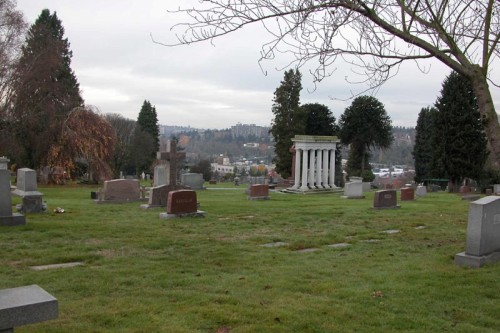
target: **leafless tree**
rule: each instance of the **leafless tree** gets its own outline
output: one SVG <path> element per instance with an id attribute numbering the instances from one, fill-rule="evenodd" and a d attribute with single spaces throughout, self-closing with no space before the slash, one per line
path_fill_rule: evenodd
<path id="1" fill-rule="evenodd" d="M 490 76 L 491 68 L 498 60 L 500 53 L 500 1 L 496 0 L 203 0 L 194 8 L 176 10 L 175 13 L 188 15 L 188 21 L 174 26 L 179 45 L 207 41 L 232 33 L 250 24 L 261 23 L 271 37 L 270 41 L 262 45 L 261 60 L 274 59 L 278 53 L 288 53 L 294 56 L 290 65 L 300 66 L 312 60 L 318 61 L 314 71 L 315 80 L 319 81 L 333 71 L 333 64 L 342 60 L 348 63 L 363 76 L 370 88 L 378 87 L 397 73 L 399 66 L 406 61 L 414 61 L 418 64 L 421 59 L 435 58 L 457 72 L 471 78 L 484 123 L 493 162 L 500 166 L 500 129 L 490 90 L 489 84 L 499 87 Z"/>
<path id="2" fill-rule="evenodd" d="M 3 115 L 4 108 L 8 105 L 12 89 L 11 82 L 15 64 L 20 54 L 22 44 L 27 26 L 22 13 L 16 10 L 16 2 L 12 0 L 0 0 L 0 114 Z"/>

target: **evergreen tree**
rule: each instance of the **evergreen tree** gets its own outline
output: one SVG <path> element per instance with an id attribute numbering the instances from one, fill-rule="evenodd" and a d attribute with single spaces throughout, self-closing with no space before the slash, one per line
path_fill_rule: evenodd
<path id="1" fill-rule="evenodd" d="M 155 144 L 154 148 L 155 155 L 159 148 L 159 128 L 156 109 L 148 100 L 145 100 L 142 106 L 138 116 L 137 123 L 140 128 L 151 135 L 153 139 Z"/>
<path id="2" fill-rule="evenodd" d="M 415 182 L 422 182 L 424 179 L 432 177 L 432 170 L 435 144 L 433 136 L 436 134 L 433 125 L 437 110 L 434 108 L 429 107 L 425 108 L 422 108 L 417 119 L 415 142 L 413 152 L 415 171 Z"/>
<path id="3" fill-rule="evenodd" d="M 368 162 L 371 148 L 388 148 L 391 144 L 393 140 L 391 121 L 387 114 L 383 104 L 374 97 L 370 96 L 361 96 L 354 99 L 352 103 L 341 116 L 339 121 L 340 131 L 340 137 L 343 144 L 350 145 L 350 149 L 348 167 L 348 174 L 351 176 L 361 176 L 367 180 L 373 177 L 370 166 Z M 364 171 L 370 171 L 369 174 Z"/>
<path id="4" fill-rule="evenodd" d="M 336 120 L 329 108 L 327 106 L 317 103 L 313 103 L 309 104 L 305 104 L 301 106 L 306 120 L 305 125 L 304 134 L 307 135 L 332 136 L 338 136 L 340 130 L 338 126 L 335 122 Z M 342 173 L 342 161 L 341 148 L 339 144 L 336 150 L 336 160 L 335 164 L 336 168 L 335 173 L 336 185 L 340 186 L 343 184 L 340 183 L 343 178 Z"/>
<path id="5" fill-rule="evenodd" d="M 464 178 L 479 179 L 484 167 L 488 154 L 486 146 L 486 137 L 479 112 L 476 98 L 469 79 L 453 71 L 443 83 L 440 97 L 436 101 L 435 106 L 438 111 L 434 123 L 435 133 L 439 133 L 434 140 L 435 144 L 441 143 L 442 149 L 434 149 L 435 159 L 442 162 L 446 175 L 455 186 L 459 185 Z"/>
<path id="6" fill-rule="evenodd" d="M 303 113 L 300 107 L 300 92 L 302 88 L 301 81 L 301 74 L 296 68 L 295 72 L 293 69 L 284 72 L 284 78 L 279 87 L 275 90 L 272 109 L 274 116 L 270 131 L 274 138 L 275 142 L 276 166 L 276 170 L 283 178 L 287 178 L 291 175 L 292 157 L 290 150 L 292 143 L 291 139 L 295 136 L 304 132 L 304 122 Z"/>
<path id="7" fill-rule="evenodd" d="M 332 113 L 327 106 L 317 103 L 312 103 L 308 104 L 305 104 L 301 106 L 306 119 L 305 124 L 304 134 L 309 135 L 317 135 L 332 136 L 338 134 L 338 128 L 335 123 L 335 118 Z"/>
<path id="8" fill-rule="evenodd" d="M 137 174 L 144 172 L 150 173 L 152 164 L 156 157 L 156 154 L 159 149 L 159 129 L 156 110 L 149 101 L 145 100 L 139 113 L 134 133 L 133 146 L 134 146 L 132 150 L 135 152 L 136 156 L 132 158 L 136 167 Z"/>
<path id="9" fill-rule="evenodd" d="M 26 42 L 22 49 L 22 54 L 16 69 L 17 75 L 14 83 L 13 114 L 15 120 L 12 124 L 20 149 L 19 164 L 32 168 L 36 168 L 46 163 L 47 154 L 51 147 L 60 141 L 62 123 L 73 108 L 83 105 L 83 100 L 80 94 L 78 82 L 70 66 L 72 54 L 68 40 L 64 38 L 64 29 L 55 12 L 52 15 L 48 9 L 44 9 L 36 21 L 30 28 L 27 35 Z"/>

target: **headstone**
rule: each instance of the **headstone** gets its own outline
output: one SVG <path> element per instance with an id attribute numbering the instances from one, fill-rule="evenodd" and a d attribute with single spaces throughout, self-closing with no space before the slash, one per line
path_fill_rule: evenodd
<path id="1" fill-rule="evenodd" d="M 500 197 L 496 196 L 489 196 L 470 203 L 469 208 L 465 251 L 455 255 L 455 263 L 458 265 L 478 268 L 486 264 L 492 263 L 500 261 Z"/>
<path id="2" fill-rule="evenodd" d="M 493 194 L 493 190 L 489 188 L 487 189 L 485 189 L 485 195 L 487 196 L 491 196 Z"/>
<path id="3" fill-rule="evenodd" d="M 396 190 L 380 190 L 375 192 L 373 207 L 375 209 L 381 209 L 400 208 L 400 207 L 397 203 L 397 194 Z"/>
<path id="4" fill-rule="evenodd" d="M 213 179 L 210 179 L 209 182 L 210 185 L 214 185 L 217 184 L 217 180 Z"/>
<path id="5" fill-rule="evenodd" d="M 494 184 L 493 187 L 493 193 L 496 194 L 500 194 L 500 184 Z"/>
<path id="6" fill-rule="evenodd" d="M 105 181 L 104 184 L 104 188 L 101 190 L 99 198 L 98 203 L 123 203 L 127 202 L 142 201 L 141 197 L 140 184 L 137 179 L 113 179 L 115 180 Z"/>
<path id="7" fill-rule="evenodd" d="M 58 317 L 58 300 L 43 289 L 36 285 L 30 285 L 21 287 L 0 290 L 0 332 L 13 332 L 15 327 L 55 319 Z"/>
<path id="8" fill-rule="evenodd" d="M 426 186 L 417 186 L 416 193 L 417 196 L 420 197 L 425 197 L 427 194 L 427 190 Z"/>
<path id="9" fill-rule="evenodd" d="M 413 188 L 409 187 L 404 187 L 406 188 L 401 188 L 400 193 L 401 191 L 401 201 L 411 201 L 415 200 L 415 191 Z"/>
<path id="10" fill-rule="evenodd" d="M 234 180 L 234 184 L 235 186 L 239 186 L 240 184 L 240 178 L 239 177 L 235 177 Z"/>
<path id="11" fill-rule="evenodd" d="M 36 171 L 28 168 L 20 168 L 17 172 L 17 180 L 16 189 L 12 193 L 21 197 L 22 199 L 22 204 L 16 206 L 18 211 L 26 213 L 37 213 L 42 212 L 46 210 L 46 206 L 43 202 L 42 197 L 42 193 L 38 192 L 37 188 L 37 184 Z"/>
<path id="12" fill-rule="evenodd" d="M 2 165 L 7 165 L 9 160 L 2 157 L 0 160 L 0 226 L 9 226 L 24 225 L 26 224 L 25 217 L 20 214 L 12 212 L 12 202 L 10 186 L 10 174 L 8 169 Z"/>
<path id="13" fill-rule="evenodd" d="M 17 170 L 17 182 L 16 186 L 17 190 L 18 190 L 26 192 L 31 191 L 37 191 L 36 171 L 28 168 L 21 168 Z"/>
<path id="14" fill-rule="evenodd" d="M 393 189 L 394 187 L 394 185 L 389 183 L 387 184 L 385 184 L 385 189 Z"/>
<path id="15" fill-rule="evenodd" d="M 167 203 L 167 213 L 160 213 L 160 218 L 164 218 L 183 217 L 187 216 L 202 217 L 204 216 L 204 212 L 198 210 L 198 205 L 197 200 L 196 191 L 190 190 L 178 190 L 174 191 L 170 191 L 168 194 Z"/>
<path id="16" fill-rule="evenodd" d="M 170 175 L 168 166 L 164 164 L 160 164 L 155 166 L 154 171 L 153 186 L 156 187 L 164 185 L 168 185 L 170 182 Z"/>
<path id="17" fill-rule="evenodd" d="M 170 185 L 162 185 L 160 186 L 152 187 L 149 193 L 148 204 L 144 205 L 141 205 L 141 208 L 149 208 L 162 207 L 166 207 L 167 203 L 168 194 L 172 189 Z"/>
<path id="18" fill-rule="evenodd" d="M 203 185 L 204 183 L 203 175 L 199 173 L 186 173 L 181 175 L 181 183 L 183 186 L 187 186 L 194 190 L 201 190 L 205 189 Z"/>
<path id="19" fill-rule="evenodd" d="M 255 185 L 251 185 L 249 195 L 247 198 L 249 200 L 266 200 L 270 199 L 269 194 L 269 187 L 268 185 L 260 184 L 253 184 Z"/>
<path id="20" fill-rule="evenodd" d="M 167 144 L 167 151 L 161 150 L 157 153 L 157 159 L 168 162 L 169 176 L 169 180 L 168 184 L 177 185 L 177 166 L 179 161 L 184 160 L 186 156 L 186 152 L 177 152 L 177 145 L 175 141 L 169 140 Z"/>
<path id="21" fill-rule="evenodd" d="M 350 182 L 345 184 L 344 187 L 344 198 L 353 199 L 362 199 L 364 198 L 363 191 L 363 182 L 359 182 L 355 181 L 357 182 Z"/>

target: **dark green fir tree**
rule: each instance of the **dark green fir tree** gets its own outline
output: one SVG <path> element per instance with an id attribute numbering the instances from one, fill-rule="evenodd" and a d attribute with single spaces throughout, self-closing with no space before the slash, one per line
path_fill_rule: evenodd
<path id="1" fill-rule="evenodd" d="M 73 108 L 78 106 L 82 106 L 84 102 L 80 94 L 79 84 L 71 67 L 72 52 L 70 50 L 70 44 L 64 36 L 64 29 L 56 13 L 50 13 L 49 9 L 44 9 L 33 25 L 29 29 L 19 62 L 16 68 L 17 75 L 14 83 L 13 114 L 16 121 L 12 125 L 19 147 L 18 164 L 26 167 L 37 168 L 45 164 L 48 150 L 58 142 L 61 134 L 62 123 Z"/>

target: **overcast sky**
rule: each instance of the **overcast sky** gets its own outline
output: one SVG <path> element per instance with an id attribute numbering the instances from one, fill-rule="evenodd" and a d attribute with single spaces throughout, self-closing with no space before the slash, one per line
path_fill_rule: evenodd
<path id="1" fill-rule="evenodd" d="M 192 0 L 161 0 L 139 1 L 133 0 L 79 1 L 57 0 L 18 0 L 17 6 L 25 15 L 26 20 L 32 25 L 44 7 L 56 12 L 63 25 L 73 53 L 72 68 L 77 76 L 85 103 L 96 106 L 104 113 L 118 113 L 130 119 L 136 119 L 144 100 L 148 100 L 156 107 L 159 123 L 163 125 L 176 125 L 218 129 L 227 128 L 239 122 L 264 126 L 269 126 L 273 117 L 271 110 L 273 94 L 283 78 L 283 71 L 275 69 L 283 65 L 283 58 L 258 64 L 260 46 L 271 38 L 256 28 L 245 29 L 234 34 L 214 41 L 214 45 L 206 44 L 195 44 L 177 47 L 166 47 L 153 42 L 151 36 L 158 42 L 171 43 L 175 38 L 169 27 L 184 18 L 166 12 L 184 6 Z M 418 114 L 422 107 L 432 105 L 439 94 L 442 82 L 450 70 L 436 61 L 424 62 L 429 74 L 422 74 L 414 63 L 409 63 L 401 68 L 398 75 L 383 86 L 375 95 L 383 103 L 395 126 L 415 126 Z M 349 74 L 349 68 L 344 63 L 337 63 L 337 70 L 315 88 L 310 75 L 303 69 L 301 104 L 319 102 L 328 106 L 337 119 L 350 104 L 351 92 L 358 93 L 367 87 L 347 84 L 344 77 Z M 491 87 L 496 108 L 500 110 L 500 89 Z"/>

